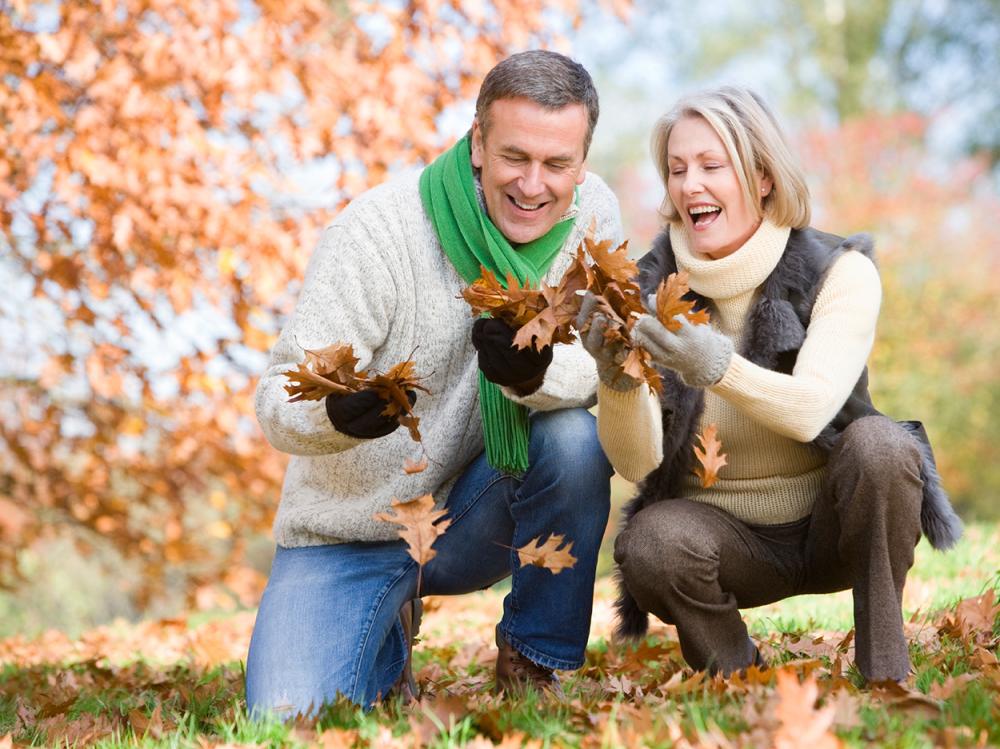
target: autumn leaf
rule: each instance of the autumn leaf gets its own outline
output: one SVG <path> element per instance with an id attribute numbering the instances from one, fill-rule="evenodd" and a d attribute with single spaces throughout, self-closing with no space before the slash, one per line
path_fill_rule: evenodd
<path id="1" fill-rule="evenodd" d="M 537 289 L 521 285 L 509 273 L 504 284 L 490 271 L 482 267 L 482 276 L 461 292 L 475 314 L 489 313 L 493 317 L 502 320 L 517 331 L 513 343 L 519 349 L 532 347 L 536 350 L 558 343 L 571 343 L 574 339 L 572 324 L 580 310 L 581 298 L 579 292 L 587 288 L 589 278 L 582 250 L 578 248 L 576 257 L 556 286 L 543 284 Z"/>
<path id="2" fill-rule="evenodd" d="M 696 303 L 683 299 L 684 295 L 689 292 L 688 275 L 685 270 L 678 273 L 671 273 L 660 284 L 656 293 L 656 317 L 670 332 L 678 332 L 681 328 L 681 323 L 674 318 L 679 315 L 686 317 L 693 324 L 706 324 L 710 321 L 707 310 L 692 311 Z"/>
<path id="3" fill-rule="evenodd" d="M 320 400 L 331 394 L 342 395 L 370 390 L 387 403 L 381 414 L 397 419 L 401 425 L 407 428 L 413 441 L 420 442 L 419 419 L 414 413 L 406 391 L 411 390 L 429 391 L 421 382 L 415 371 L 415 363 L 411 360 L 398 363 L 383 375 L 354 370 L 359 361 L 350 344 L 336 343 L 319 350 L 305 350 L 306 360 L 295 369 L 287 371 L 284 376 L 292 383 L 284 386 L 290 396 L 289 403 L 305 400 Z"/>
<path id="4" fill-rule="evenodd" d="M 298 402 L 304 400 L 321 400 L 330 394 L 346 394 L 357 392 L 361 389 L 360 383 L 366 378 L 365 372 L 356 372 L 355 368 L 359 360 L 354 354 L 353 345 L 337 343 L 318 350 L 304 349 L 306 360 L 295 369 L 284 373 L 291 384 L 285 386 L 286 392 L 290 395 L 289 402 Z"/>
<path id="5" fill-rule="evenodd" d="M 435 509 L 435 502 L 431 494 L 427 494 L 405 502 L 393 499 L 391 503 L 391 512 L 379 512 L 372 517 L 376 520 L 398 524 L 402 526 L 397 535 L 407 543 L 407 550 L 412 559 L 418 563 L 418 593 L 420 588 L 420 577 L 423 565 L 435 557 L 437 552 L 432 547 L 438 537 L 442 535 L 451 523 L 451 519 L 442 519 L 448 512 L 443 509 Z"/>
<path id="6" fill-rule="evenodd" d="M 512 327 L 519 328 L 544 309 L 546 303 L 539 289 L 531 288 L 529 284 L 522 286 L 513 275 L 508 273 L 504 282 L 500 281 L 493 272 L 481 266 L 481 277 L 464 289 L 461 294 L 471 308 L 474 315 L 480 315 L 486 313 L 507 323 Z"/>
<path id="7" fill-rule="evenodd" d="M 775 712 L 780 724 L 775 734 L 773 745 L 776 749 L 798 749 L 803 746 L 812 749 L 840 749 L 842 743 L 830 730 L 833 723 L 835 710 L 831 705 L 817 710 L 816 705 L 819 694 L 818 686 L 815 677 L 810 675 L 801 684 L 796 673 L 788 668 L 777 671 L 777 692 L 779 700 Z"/>
<path id="8" fill-rule="evenodd" d="M 721 442 L 716 438 L 717 428 L 714 423 L 704 428 L 703 433 L 696 435 L 702 446 L 701 450 L 697 445 L 693 446 L 696 457 L 701 465 L 694 468 L 694 472 L 701 480 L 701 487 L 710 488 L 716 481 L 718 477 L 718 471 L 727 464 L 726 454 L 721 452 Z"/>
<path id="9" fill-rule="evenodd" d="M 540 537 L 536 537 L 523 546 L 515 549 L 518 553 L 519 561 L 522 566 L 533 565 L 550 570 L 553 574 L 557 574 L 566 568 L 572 568 L 577 560 L 570 552 L 573 545 L 572 541 L 566 542 L 563 534 L 551 534 L 543 544 L 539 542 Z"/>
<path id="10" fill-rule="evenodd" d="M 419 418 L 413 413 L 412 406 L 407 396 L 406 390 L 420 390 L 427 393 L 428 389 L 420 383 L 420 379 L 415 372 L 415 363 L 411 360 L 407 360 L 392 367 L 386 374 L 370 376 L 364 381 L 364 387 L 371 390 L 388 403 L 382 414 L 396 418 L 400 424 L 408 429 L 411 437 L 414 441 L 421 442 L 421 436 L 418 428 Z"/>

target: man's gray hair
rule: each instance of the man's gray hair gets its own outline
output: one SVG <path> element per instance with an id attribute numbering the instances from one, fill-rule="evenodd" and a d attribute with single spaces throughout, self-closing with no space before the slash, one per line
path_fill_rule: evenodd
<path id="1" fill-rule="evenodd" d="M 599 114 L 598 95 L 591 76 L 582 65 L 561 54 L 545 50 L 530 50 L 512 55 L 499 63 L 489 72 L 484 80 L 476 102 L 476 118 L 485 137 L 489 127 L 489 108 L 493 102 L 502 99 L 524 97 L 550 110 L 557 110 L 569 105 L 583 104 L 587 110 L 588 125 L 584 143 L 584 154 L 587 154 Z"/>

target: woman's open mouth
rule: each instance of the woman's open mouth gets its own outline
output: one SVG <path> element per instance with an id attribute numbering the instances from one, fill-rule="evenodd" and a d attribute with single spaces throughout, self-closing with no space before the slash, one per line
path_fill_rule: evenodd
<path id="1" fill-rule="evenodd" d="M 721 213 L 721 209 L 719 206 L 705 205 L 691 207 L 688 212 L 693 224 L 694 230 L 701 230 L 705 229 L 713 223 Z"/>

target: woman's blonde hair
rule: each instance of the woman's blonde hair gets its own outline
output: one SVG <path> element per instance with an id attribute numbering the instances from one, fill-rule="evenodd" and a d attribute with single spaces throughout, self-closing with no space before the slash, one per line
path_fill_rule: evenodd
<path id="1" fill-rule="evenodd" d="M 719 136 L 734 167 L 748 204 L 756 207 L 758 214 L 766 216 L 777 225 L 803 229 L 810 222 L 810 200 L 808 187 L 801 167 L 793 156 L 777 120 L 759 95 L 747 88 L 727 86 L 682 97 L 671 110 L 658 120 L 652 135 L 652 153 L 664 185 L 668 178 L 667 147 L 672 128 L 682 119 L 689 117 L 702 117 Z M 677 221 L 681 218 L 667 193 L 661 206 L 660 214 L 669 221 Z M 773 183 L 771 191 L 762 199 L 760 193 L 760 176 L 770 177 Z"/>

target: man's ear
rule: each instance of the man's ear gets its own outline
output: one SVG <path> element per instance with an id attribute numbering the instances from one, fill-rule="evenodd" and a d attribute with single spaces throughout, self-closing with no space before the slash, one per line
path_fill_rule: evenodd
<path id="1" fill-rule="evenodd" d="M 472 126 L 471 149 L 471 162 L 474 167 L 481 169 L 483 165 L 484 155 L 483 151 L 484 147 L 482 130 L 477 118 L 475 118 Z"/>
<path id="2" fill-rule="evenodd" d="M 584 161 L 580 166 L 575 180 L 575 184 L 582 185 L 586 178 L 587 172 L 587 163 L 585 159 Z"/>

